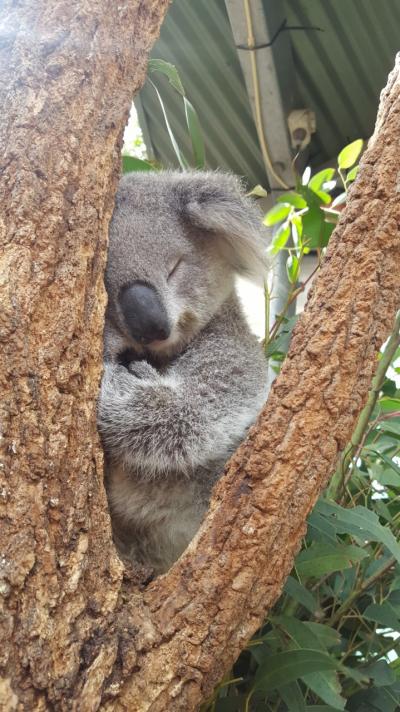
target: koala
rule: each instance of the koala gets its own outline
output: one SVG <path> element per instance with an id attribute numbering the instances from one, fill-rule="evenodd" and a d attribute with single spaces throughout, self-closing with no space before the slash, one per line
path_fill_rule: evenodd
<path id="1" fill-rule="evenodd" d="M 122 558 L 151 568 L 156 575 L 165 572 L 185 549 L 199 527 L 209 502 L 212 486 L 223 471 L 224 465 L 246 434 L 266 399 L 267 366 L 260 344 L 249 329 L 235 290 L 235 275 L 240 274 L 257 280 L 264 275 L 266 242 L 259 214 L 234 176 L 215 172 L 157 172 L 129 173 L 121 179 L 110 226 L 108 259 L 105 280 L 108 297 L 104 336 L 104 370 L 98 407 L 98 424 L 106 456 L 106 482 L 115 542 Z"/>

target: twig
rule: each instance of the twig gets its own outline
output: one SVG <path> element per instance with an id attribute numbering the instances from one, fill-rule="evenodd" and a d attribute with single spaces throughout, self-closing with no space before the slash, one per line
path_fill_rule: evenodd
<path id="1" fill-rule="evenodd" d="M 354 590 L 343 604 L 339 607 L 334 615 L 329 622 L 330 626 L 333 627 L 339 622 L 343 615 L 352 605 L 355 600 L 365 591 L 369 588 L 385 574 L 396 562 L 395 557 L 391 557 L 371 576 L 363 581 L 358 588 Z"/>
<path id="2" fill-rule="evenodd" d="M 384 352 L 379 362 L 366 405 L 360 415 L 357 424 L 350 442 L 344 450 L 340 457 L 339 462 L 328 489 L 328 495 L 332 500 L 337 500 L 345 485 L 345 474 L 349 467 L 360 445 L 364 440 L 365 434 L 367 430 L 369 421 L 383 385 L 387 370 L 400 344 L 400 311 L 395 321 L 394 327 Z"/>

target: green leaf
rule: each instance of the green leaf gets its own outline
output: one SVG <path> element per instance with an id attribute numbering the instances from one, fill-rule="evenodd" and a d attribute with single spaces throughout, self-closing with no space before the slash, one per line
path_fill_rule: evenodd
<path id="1" fill-rule="evenodd" d="M 295 284 L 297 282 L 299 271 L 300 265 L 299 260 L 296 255 L 290 254 L 287 259 L 286 264 L 286 268 L 288 280 L 291 284 Z"/>
<path id="2" fill-rule="evenodd" d="M 125 173 L 140 171 L 151 171 L 155 168 L 148 162 L 138 158 L 126 155 L 122 155 L 122 171 L 125 175 Z"/>
<path id="3" fill-rule="evenodd" d="M 264 225 L 270 227 L 286 219 L 292 209 L 291 205 L 287 203 L 280 203 L 273 206 L 266 214 L 263 220 Z"/>
<path id="4" fill-rule="evenodd" d="M 349 144 L 343 148 L 338 157 L 338 165 L 341 170 L 350 168 L 354 165 L 358 158 L 361 152 L 363 145 L 363 140 L 359 139 Z"/>
<path id="5" fill-rule="evenodd" d="M 296 559 L 296 571 L 301 578 L 317 578 L 333 572 L 352 567 L 354 563 L 359 561 L 368 556 L 368 553 L 359 547 L 350 545 L 336 546 L 320 543 L 322 544 L 313 544 L 310 548 L 300 552 Z"/>
<path id="6" fill-rule="evenodd" d="M 308 205 L 308 209 L 302 217 L 303 225 L 303 235 L 308 247 L 312 249 L 324 247 L 328 244 L 329 238 L 333 230 L 333 225 L 326 222 L 324 210 L 321 209 L 322 201 L 320 196 L 305 186 L 301 186 L 299 190 L 306 200 Z"/>
<path id="7" fill-rule="evenodd" d="M 277 254 L 286 244 L 290 236 L 290 229 L 289 224 L 285 223 L 276 230 L 269 247 L 268 252 L 273 255 Z"/>
<path id="8" fill-rule="evenodd" d="M 400 399 L 384 397 L 379 400 L 379 406 L 380 410 L 384 413 L 388 413 L 400 410 Z"/>
<path id="9" fill-rule="evenodd" d="M 359 166 L 357 165 L 358 166 L 354 166 L 348 173 L 346 178 L 347 182 L 352 181 L 354 181 L 357 176 L 359 170 Z"/>
<path id="10" fill-rule="evenodd" d="M 391 685 L 396 682 L 396 676 L 394 672 L 389 665 L 385 660 L 379 660 L 373 663 L 364 669 L 366 675 L 373 680 L 375 686 L 377 687 Z"/>
<path id="11" fill-rule="evenodd" d="M 291 205 L 297 209 L 303 209 L 307 207 L 307 202 L 299 193 L 295 192 L 287 192 L 282 194 L 277 198 L 277 202 L 282 203 L 286 203 Z"/>
<path id="12" fill-rule="evenodd" d="M 303 585 L 291 576 L 289 576 L 285 583 L 284 590 L 285 592 L 306 609 L 313 614 L 317 612 L 319 608 L 317 601 L 310 591 L 306 589 Z"/>
<path id="13" fill-rule="evenodd" d="M 381 485 L 397 488 L 400 488 L 400 475 L 394 471 L 390 469 L 385 469 L 374 473 L 372 469 L 371 476 L 372 478 L 377 480 Z M 391 521 L 391 517 L 390 515 L 388 521 Z"/>
<path id="14" fill-rule="evenodd" d="M 334 524 L 336 531 L 340 533 L 352 533 L 363 539 L 378 541 L 387 547 L 387 548 L 400 563 L 400 546 L 391 531 L 387 528 L 381 525 L 378 518 L 374 512 L 362 506 L 357 506 L 350 509 L 346 509 L 333 502 L 326 500 L 319 500 L 317 507 L 319 512 L 328 517 L 330 521 Z"/>
<path id="15" fill-rule="evenodd" d="M 253 196 L 257 197 L 262 198 L 268 197 L 268 191 L 259 184 L 257 184 L 252 190 L 247 193 L 247 196 Z"/>
<path id="16" fill-rule="evenodd" d="M 317 540 L 327 541 L 336 545 L 337 539 L 335 529 L 333 525 L 327 519 L 314 509 L 308 517 L 308 537 L 312 540 L 316 539 Z"/>
<path id="17" fill-rule="evenodd" d="M 211 709 L 215 712 L 241 712 L 244 708 L 245 701 L 248 696 L 244 694 L 239 694 L 241 695 L 230 696 L 222 699 L 218 699 L 213 703 L 211 707 L 207 706 L 205 709 L 209 710 Z M 202 706 L 201 711 L 202 712 L 203 708 Z"/>
<path id="18" fill-rule="evenodd" d="M 278 688 L 310 673 L 337 669 L 337 662 L 325 653 L 317 650 L 300 649 L 298 650 L 287 650 L 283 652 L 268 656 L 264 665 L 260 666 L 255 676 L 253 689 L 265 692 Z"/>
<path id="19" fill-rule="evenodd" d="M 389 419 L 382 422 L 377 426 L 377 430 L 381 430 L 386 432 L 390 432 L 395 434 L 400 435 L 400 422 L 399 418 L 395 419 Z"/>
<path id="20" fill-rule="evenodd" d="M 363 617 L 376 622 L 388 628 L 390 628 L 396 631 L 400 631 L 400 621 L 398 620 L 398 616 L 394 608 L 387 602 L 380 604 L 370 604 L 363 613 Z"/>
<path id="21" fill-rule="evenodd" d="M 320 171 L 314 175 L 308 183 L 308 187 L 315 192 L 320 191 L 325 183 L 331 181 L 335 173 L 335 168 L 328 168 Z"/>
<path id="22" fill-rule="evenodd" d="M 400 681 L 393 684 L 395 685 L 371 688 L 358 692 L 349 698 L 347 706 L 350 712 L 398 712 L 398 701 L 400 698 Z"/>
<path id="23" fill-rule="evenodd" d="M 180 95 L 183 98 L 186 122 L 191 143 L 195 168 L 204 168 L 205 164 L 205 148 L 200 126 L 200 122 L 196 111 L 191 103 L 186 97 L 184 88 L 176 68 L 174 65 L 161 59 L 150 59 L 148 64 L 149 72 L 159 72 L 166 76 L 171 85 Z M 159 92 L 152 81 L 151 83 L 156 91 L 161 105 L 171 142 L 182 169 L 188 167 L 186 160 L 179 148 L 169 123 L 164 105 Z"/>
<path id="24" fill-rule="evenodd" d="M 337 630 L 328 625 L 308 621 L 304 621 L 304 625 L 311 630 L 314 634 L 319 640 L 321 645 L 325 648 L 335 647 L 339 645 L 341 641 L 341 637 Z"/>
<path id="25" fill-rule="evenodd" d="M 340 644 L 342 638 L 335 628 L 331 628 L 330 626 L 323 623 L 314 623 L 311 621 L 303 621 L 304 625 L 311 630 L 311 631 L 319 641 L 321 646 L 325 649 L 326 648 L 334 648 Z"/>
<path id="26" fill-rule="evenodd" d="M 304 696 L 298 683 L 293 681 L 291 684 L 280 687 L 278 691 L 282 699 L 286 705 L 289 712 L 305 712 L 306 707 L 305 706 Z"/>
<path id="27" fill-rule="evenodd" d="M 340 695 L 340 686 L 335 671 L 330 670 L 321 672 L 312 672 L 301 677 L 305 683 L 310 688 L 326 703 L 337 707 L 343 709 L 345 701 Z M 302 649 L 308 649 L 319 650 L 325 654 L 326 650 L 319 637 L 315 635 L 313 631 L 302 622 L 293 617 L 285 616 L 278 616 L 271 619 L 271 622 L 279 626 L 288 634 L 295 645 Z"/>
<path id="28" fill-rule="evenodd" d="M 320 190 L 318 191 L 314 191 L 317 196 L 319 197 L 322 202 L 323 203 L 327 205 L 330 203 L 331 203 L 331 196 L 327 193 L 324 191 Z"/>
<path id="29" fill-rule="evenodd" d="M 289 346 L 292 332 L 298 318 L 298 315 L 293 315 L 295 316 L 291 317 L 284 322 L 277 336 L 269 343 L 265 353 L 267 358 L 269 358 L 278 352 L 285 354 L 287 353 Z"/>
<path id="30" fill-rule="evenodd" d="M 301 240 L 303 232 L 303 224 L 301 215 L 295 214 L 291 217 L 292 230 L 293 240 L 296 246 Z"/>
<path id="31" fill-rule="evenodd" d="M 148 61 L 148 73 L 157 71 L 161 73 L 167 77 L 169 82 L 173 87 L 181 96 L 185 96 L 185 92 L 176 67 L 172 64 L 161 59 L 154 58 Z"/>
<path id="32" fill-rule="evenodd" d="M 186 120 L 188 130 L 191 141 L 195 167 L 201 169 L 205 167 L 205 150 L 204 143 L 200 126 L 200 122 L 196 111 L 188 99 L 185 96 L 183 99 L 184 103 Z"/>
<path id="33" fill-rule="evenodd" d="M 310 706 L 306 706 L 306 712 L 341 712 L 338 709 L 330 706 L 322 705 L 314 705 Z"/>
<path id="34" fill-rule="evenodd" d="M 157 95 L 163 114 L 168 133 L 174 150 L 177 158 L 182 170 L 188 169 L 189 165 L 184 155 L 181 151 L 178 144 L 171 127 L 168 118 L 164 104 L 160 93 L 154 83 L 150 80 L 149 80 L 153 87 Z"/>
<path id="35" fill-rule="evenodd" d="M 377 449 L 369 447 L 363 448 L 363 453 L 373 453 L 382 460 L 395 472 L 400 475 L 400 467 L 389 457 L 383 453 L 381 449 L 378 451 Z"/>
<path id="36" fill-rule="evenodd" d="M 337 709 L 343 710 L 346 701 L 345 698 L 340 695 L 341 688 L 335 671 L 331 670 L 330 671 L 318 672 L 313 672 L 301 677 L 304 682 L 321 700 Z"/>

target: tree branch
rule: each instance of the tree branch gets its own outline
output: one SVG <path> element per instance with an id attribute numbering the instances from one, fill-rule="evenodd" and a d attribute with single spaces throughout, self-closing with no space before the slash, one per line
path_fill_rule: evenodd
<path id="1" fill-rule="evenodd" d="M 168 575 L 153 582 L 144 594 L 144 603 L 152 621 L 147 634 L 141 636 L 142 651 L 135 662 L 140 671 L 121 689 L 116 709 L 153 710 L 191 710 L 207 696 L 250 638 L 280 594 L 305 531 L 305 521 L 347 441 L 366 401 L 380 346 L 392 329 L 399 302 L 400 274 L 400 208 L 397 195 L 400 138 L 397 118 L 400 112 L 399 57 L 382 96 L 376 131 L 363 157 L 357 182 L 350 188 L 348 204 L 333 235 L 321 270 L 312 288 L 304 313 L 295 328 L 289 353 L 256 426 L 228 464 L 224 478 L 215 487 L 209 514 L 193 543 Z M 156 689 L 144 683 L 150 678 L 158 681 Z"/>

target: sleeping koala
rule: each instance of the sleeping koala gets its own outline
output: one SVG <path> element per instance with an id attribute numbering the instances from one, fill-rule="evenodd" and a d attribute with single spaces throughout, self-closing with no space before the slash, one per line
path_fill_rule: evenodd
<path id="1" fill-rule="evenodd" d="M 130 173 L 120 181 L 111 225 L 106 281 L 108 300 L 104 339 L 104 371 L 98 409 L 98 423 L 106 454 L 106 476 L 115 540 L 122 557 L 152 567 L 157 574 L 166 571 L 181 554 L 197 531 L 209 501 L 211 489 L 227 460 L 254 421 L 266 397 L 267 366 L 260 345 L 249 330 L 235 292 L 235 273 L 258 279 L 264 272 L 265 243 L 259 214 L 244 195 L 236 178 L 229 174 L 191 172 Z"/>

